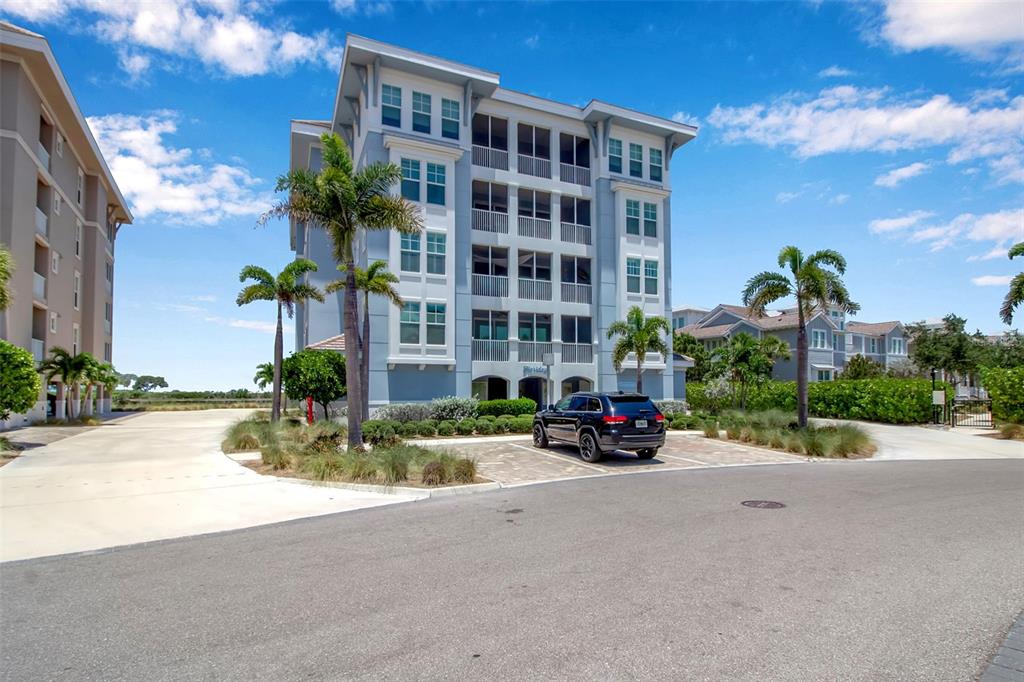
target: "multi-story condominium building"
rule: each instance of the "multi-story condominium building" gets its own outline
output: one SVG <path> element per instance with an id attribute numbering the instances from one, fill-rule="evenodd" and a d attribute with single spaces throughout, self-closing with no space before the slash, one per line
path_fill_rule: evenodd
<path id="1" fill-rule="evenodd" d="M 845 312 L 838 309 L 814 312 L 806 322 L 808 345 L 808 374 L 810 381 L 830 381 L 842 372 L 848 359 L 859 354 L 889 367 L 895 362 L 907 359 L 907 349 L 902 326 L 899 322 L 871 323 L 847 322 Z M 757 338 L 768 335 L 778 337 L 787 343 L 791 351 L 791 359 L 776 361 L 772 377 L 782 380 L 795 380 L 797 372 L 796 348 L 798 328 L 798 316 L 796 308 L 768 311 L 761 317 L 751 315 L 749 309 L 744 306 L 720 304 L 691 324 L 678 328 L 676 332 L 689 334 L 700 340 L 709 351 L 722 346 L 736 333 L 745 332 Z"/>
<path id="2" fill-rule="evenodd" d="M 102 361 L 112 360 L 112 324 L 114 241 L 119 226 L 133 219 L 45 38 L 5 22 L 0 22 L 0 229 L 0 240 L 12 253 L 17 266 L 10 284 L 14 299 L 6 313 L 0 313 L 0 333 L 5 340 L 30 350 L 39 361 L 56 345 L 74 352 L 89 352 Z M 62 386 L 43 386 L 36 408 L 28 415 L 17 415 L 13 424 L 47 416 L 48 402 L 58 417 L 63 416 Z M 109 409 L 109 398 L 99 393 L 100 409 Z"/>
<path id="3" fill-rule="evenodd" d="M 708 309 L 692 307 L 679 307 L 672 310 L 671 326 L 674 331 L 683 327 L 696 323 L 709 312 Z"/>
<path id="4" fill-rule="evenodd" d="M 400 278 L 401 309 L 379 298 L 371 302 L 370 404 L 424 400 L 448 394 L 486 398 L 529 396 L 542 404 L 565 392 L 583 389 L 616 390 L 635 386 L 635 360 L 619 375 L 613 367 L 607 328 L 634 304 L 650 315 L 670 316 L 670 171 L 673 152 L 696 136 L 696 128 L 594 100 L 581 108 L 499 87 L 499 74 L 355 36 L 348 36 L 333 115 L 330 121 L 292 121 L 291 166 L 319 169 L 319 134 L 334 130 L 351 146 L 357 167 L 382 160 L 402 168 L 401 195 L 422 209 L 423 234 L 370 233 L 358 249 L 361 263 L 383 259 Z M 302 306 L 297 313 L 296 346 L 302 348 L 340 334 L 342 298 L 333 296 L 327 303 Z M 337 275 L 326 235 L 301 224 L 291 225 L 294 252 L 317 261 L 321 270 L 310 279 L 321 284 Z M 652 355 L 645 360 L 644 390 L 659 398 L 672 398 L 684 377 L 675 378 L 674 363 Z"/>

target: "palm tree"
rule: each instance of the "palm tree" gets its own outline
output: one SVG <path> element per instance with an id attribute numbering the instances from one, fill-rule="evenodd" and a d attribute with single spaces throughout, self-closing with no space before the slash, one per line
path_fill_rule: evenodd
<path id="1" fill-rule="evenodd" d="M 745 332 L 740 332 L 731 337 L 727 344 L 716 349 L 712 354 L 715 364 L 714 371 L 727 377 L 734 390 L 735 404 L 741 409 L 746 409 L 746 403 L 750 386 L 766 380 L 770 377 L 776 359 L 790 359 L 789 345 L 774 335 L 757 338 Z"/>
<path id="2" fill-rule="evenodd" d="M 387 270 L 387 262 L 377 259 L 365 270 L 355 266 L 355 288 L 363 294 L 363 309 L 361 345 L 361 364 L 359 368 L 359 378 L 364 386 L 368 386 L 369 378 L 369 357 L 368 348 L 370 331 L 369 298 L 371 294 L 381 295 L 400 308 L 404 302 L 393 285 L 399 283 L 399 277 Z M 329 283 L 325 288 L 326 293 L 333 293 L 346 287 L 347 277 Z M 369 408 L 368 391 L 362 391 L 361 415 L 363 420 L 369 419 Z M 339 265 L 338 269 L 344 277 L 347 271 L 344 265 Z"/>
<path id="3" fill-rule="evenodd" d="M 262 363 L 257 366 L 257 370 L 253 380 L 260 390 L 265 390 L 267 386 L 273 384 L 274 367 L 273 363 L 269 362 L 267 363 Z"/>
<path id="4" fill-rule="evenodd" d="M 806 324 L 815 311 L 826 311 L 830 308 L 837 308 L 848 314 L 856 313 L 861 307 L 852 301 L 841 277 L 845 272 L 846 262 L 843 256 L 834 250 L 820 250 L 805 257 L 796 246 L 786 246 L 779 253 L 778 266 L 789 271 L 791 278 L 779 272 L 764 271 L 752 277 L 748 282 L 742 294 L 743 305 L 747 305 L 753 315 L 763 316 L 767 305 L 784 298 L 796 297 L 798 315 L 797 360 L 798 423 L 800 427 L 806 426 L 808 417 L 807 395 L 808 375 L 807 363 L 808 347 Z"/>
<path id="5" fill-rule="evenodd" d="M 670 325 L 664 317 L 655 316 L 647 318 L 640 307 L 634 305 L 627 313 L 625 320 L 616 321 L 609 326 L 607 336 L 609 340 L 617 335 L 621 337 L 616 342 L 612 351 L 612 359 L 617 372 L 621 372 L 621 365 L 631 353 L 635 355 L 637 364 L 637 393 L 643 393 L 642 379 L 644 358 L 648 352 L 656 352 L 662 355 L 666 362 L 671 351 L 664 338 L 671 333 Z"/>
<path id="6" fill-rule="evenodd" d="M 312 299 L 320 302 L 324 301 L 323 293 L 315 287 L 299 280 L 307 273 L 317 271 L 317 264 L 310 260 L 299 258 L 287 265 L 276 278 L 263 268 L 252 265 L 245 266 L 239 276 L 239 281 L 244 282 L 251 279 L 255 282 L 244 287 L 236 299 L 236 304 L 240 306 L 261 300 L 277 302 L 277 321 L 275 337 L 273 379 L 273 389 L 271 421 L 275 422 L 280 419 L 281 407 L 281 366 L 283 359 L 283 337 L 282 310 L 286 311 L 290 319 L 294 314 L 294 305 Z"/>
<path id="7" fill-rule="evenodd" d="M 422 221 L 417 207 L 403 198 L 392 194 L 393 188 L 401 180 L 401 169 L 395 164 L 377 162 L 355 172 L 349 148 L 336 133 L 326 133 L 321 136 L 322 152 L 322 169 L 318 172 L 298 168 L 277 179 L 276 192 L 288 191 L 288 197 L 275 205 L 260 218 L 263 223 L 273 217 L 286 217 L 326 231 L 331 239 L 334 258 L 345 270 L 343 333 L 346 339 L 346 363 L 348 367 L 361 367 L 360 352 L 363 348 L 360 338 L 357 316 L 358 299 L 355 278 L 355 258 L 354 245 L 358 237 L 366 231 L 395 229 L 402 232 L 417 233 L 422 229 Z M 362 448 L 361 415 L 361 410 L 348 414 L 348 441 L 350 449 Z M 355 405 L 361 405 L 368 387 L 363 384 L 363 376 L 358 376 L 348 387 L 349 401 Z"/>
<path id="8" fill-rule="evenodd" d="M 84 353 L 73 355 L 61 347 L 55 346 L 50 349 L 50 356 L 40 363 L 39 370 L 45 376 L 47 384 L 57 378 L 64 387 L 64 396 L 66 407 L 65 419 L 69 422 L 76 416 L 73 406 L 77 403 L 77 395 L 81 381 L 89 366 L 94 360 L 91 355 Z"/>
<path id="9" fill-rule="evenodd" d="M 1005 297 L 1000 310 L 1000 316 L 1003 322 L 1007 325 L 1011 325 L 1014 309 L 1024 301 L 1024 272 L 1018 274 L 1011 280 L 1009 289 Z M 1011 247 L 1007 255 L 1011 260 L 1018 256 L 1024 256 L 1024 242 L 1020 242 Z"/>
<path id="10" fill-rule="evenodd" d="M 116 373 L 112 365 L 108 363 L 100 362 L 94 357 L 89 354 L 82 354 L 89 356 L 83 375 L 83 380 L 87 386 L 83 402 L 86 414 L 92 414 L 92 395 L 96 386 L 103 386 L 111 392 L 117 381 Z"/>

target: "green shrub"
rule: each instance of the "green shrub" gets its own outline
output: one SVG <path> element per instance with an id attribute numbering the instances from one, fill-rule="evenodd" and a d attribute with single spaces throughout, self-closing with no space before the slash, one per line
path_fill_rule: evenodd
<path id="1" fill-rule="evenodd" d="M 477 422 L 478 424 L 483 421 L 491 422 L 492 423 L 496 421 L 497 417 L 493 415 L 483 415 L 477 418 Z"/>
<path id="2" fill-rule="evenodd" d="M 0 339 L 0 420 L 5 420 L 13 413 L 26 413 L 34 406 L 39 395 L 41 382 L 34 357 L 30 351 Z M 7 287 L 9 283 L 2 281 L 0 286 Z M 0 315 L 5 314 L 0 309 Z"/>
<path id="3" fill-rule="evenodd" d="M 1011 369 L 991 368 L 985 368 L 981 370 L 982 382 L 992 401 L 992 411 L 995 418 L 1001 421 L 1017 423 L 1024 423 L 1024 367 L 1016 367 Z"/>
<path id="4" fill-rule="evenodd" d="M 408 480 L 410 457 L 405 451 L 394 449 L 386 449 L 382 451 L 374 453 L 381 479 L 386 485 L 393 485 Z"/>
<path id="5" fill-rule="evenodd" d="M 477 475 L 477 465 L 474 459 L 466 458 L 459 458 L 454 463 L 452 473 L 453 480 L 462 483 L 473 483 Z"/>
<path id="6" fill-rule="evenodd" d="M 730 423 L 726 426 L 723 421 L 725 428 L 727 438 L 731 440 L 740 440 L 742 435 L 742 429 L 743 427 L 736 423 Z"/>
<path id="7" fill-rule="evenodd" d="M 678 415 L 670 419 L 666 417 L 666 425 L 673 430 L 685 430 L 688 425 L 685 415 Z"/>
<path id="8" fill-rule="evenodd" d="M 400 425 L 396 431 L 402 438 L 410 438 L 418 435 L 418 424 L 415 422 L 405 422 Z"/>
<path id="9" fill-rule="evenodd" d="M 860 455 L 864 456 L 872 454 L 875 448 L 868 434 L 862 429 L 855 425 L 844 424 L 830 429 L 835 438 L 834 454 L 839 457 L 849 457 L 853 455 Z"/>
<path id="10" fill-rule="evenodd" d="M 432 420 L 425 420 L 417 423 L 416 428 L 418 436 L 429 437 L 437 436 L 437 424 Z"/>
<path id="11" fill-rule="evenodd" d="M 1000 426 L 999 437 L 1000 439 L 1013 440 L 1024 440 L 1024 425 L 1016 423 L 1008 423 Z"/>
<path id="12" fill-rule="evenodd" d="M 832 441 L 823 430 L 814 428 L 807 428 L 798 432 L 803 453 L 809 456 L 824 457 L 828 457 L 832 455 L 833 445 Z"/>
<path id="13" fill-rule="evenodd" d="M 443 421 L 438 425 L 437 432 L 439 436 L 447 437 L 455 435 L 456 431 L 456 426 L 455 422 L 449 421 Z"/>
<path id="14" fill-rule="evenodd" d="M 476 419 L 466 418 L 468 419 L 463 419 L 456 424 L 456 430 L 459 435 L 472 435 L 477 427 Z"/>
<path id="15" fill-rule="evenodd" d="M 336 452 L 321 452 L 308 455 L 302 460 L 301 469 L 307 473 L 315 480 L 321 480 L 321 481 L 337 479 L 341 474 L 343 466 L 343 456 Z"/>
<path id="16" fill-rule="evenodd" d="M 222 444 L 222 451 L 226 453 L 252 451 L 258 450 L 263 446 L 276 442 L 276 434 L 279 428 L 272 425 L 267 421 L 251 419 L 244 419 L 231 425 Z"/>
<path id="17" fill-rule="evenodd" d="M 784 446 L 787 452 L 797 454 L 803 454 L 803 441 L 799 432 L 789 432 L 784 435 Z"/>
<path id="18" fill-rule="evenodd" d="M 268 445 L 261 448 L 261 456 L 263 464 L 270 466 L 274 470 L 280 470 L 287 469 L 291 465 L 292 459 L 291 455 L 286 448 L 276 443 Z"/>
<path id="19" fill-rule="evenodd" d="M 401 438 L 396 432 L 393 427 L 388 424 L 384 424 L 381 428 L 376 431 L 371 437 L 367 438 L 364 437 L 364 441 L 376 447 L 391 447 L 401 443 Z"/>
<path id="20" fill-rule="evenodd" d="M 433 406 L 429 403 L 395 403 L 393 404 L 383 405 L 375 410 L 373 415 L 375 420 L 391 420 L 401 422 L 420 422 L 424 420 L 431 419 L 433 415 Z"/>
<path id="21" fill-rule="evenodd" d="M 528 398 L 519 398 L 515 399 L 504 399 L 481 401 L 478 406 L 478 414 L 481 416 L 489 416 L 510 415 L 514 416 L 523 415 L 531 415 L 535 414 L 537 410 L 537 406 L 536 402 Z"/>
<path id="22" fill-rule="evenodd" d="M 511 429 L 511 421 L 512 417 L 508 415 L 501 416 L 493 423 L 495 433 L 499 434 L 508 433 Z"/>
<path id="23" fill-rule="evenodd" d="M 494 433 L 495 429 L 495 425 L 493 420 L 489 420 L 485 417 L 483 417 L 477 422 L 476 429 L 477 433 L 481 435 L 490 435 Z"/>
<path id="24" fill-rule="evenodd" d="M 363 482 L 369 482 L 375 480 L 377 476 L 377 467 L 373 458 L 367 454 L 356 452 L 349 452 L 344 455 L 342 461 L 342 468 L 345 478 L 352 481 Z"/>
<path id="25" fill-rule="evenodd" d="M 740 428 L 739 439 L 741 442 L 750 443 L 755 442 L 755 431 L 754 427 L 748 426 L 744 426 Z"/>
<path id="26" fill-rule="evenodd" d="M 463 398 L 452 396 L 434 399 L 430 404 L 431 410 L 430 418 L 439 421 L 459 421 L 477 416 L 479 401 L 475 398 Z"/>
<path id="27" fill-rule="evenodd" d="M 705 437 L 717 439 L 720 435 L 719 425 L 717 421 L 711 418 L 704 422 L 703 430 Z"/>
<path id="28" fill-rule="evenodd" d="M 767 432 L 767 445 L 772 448 L 783 449 L 785 448 L 785 432 L 780 429 L 772 429 Z"/>
<path id="29" fill-rule="evenodd" d="M 421 477 L 423 484 L 430 486 L 435 486 L 442 485 L 448 481 L 448 473 L 443 462 L 437 460 L 433 460 L 426 463 L 422 468 Z"/>
<path id="30" fill-rule="evenodd" d="M 533 416 L 520 416 L 512 419 L 510 431 L 519 434 L 523 434 L 532 432 L 533 424 Z"/>

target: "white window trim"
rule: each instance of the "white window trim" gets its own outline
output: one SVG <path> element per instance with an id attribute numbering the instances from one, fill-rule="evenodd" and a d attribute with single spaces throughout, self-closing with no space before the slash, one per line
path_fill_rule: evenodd
<path id="1" fill-rule="evenodd" d="M 80 326 L 77 322 L 72 324 L 72 354 L 77 355 L 80 351 L 80 345 L 81 339 Z"/>
<path id="2" fill-rule="evenodd" d="M 81 253 L 83 229 L 82 221 L 76 220 L 75 229 L 75 256 L 81 261 Z"/>
<path id="3" fill-rule="evenodd" d="M 49 331 L 52 333 L 56 333 L 58 328 L 58 314 L 54 311 L 50 311 L 49 320 Z"/>
<path id="4" fill-rule="evenodd" d="M 54 274 L 59 274 L 59 268 L 60 254 L 55 250 L 51 250 L 51 272 Z"/>
<path id="5" fill-rule="evenodd" d="M 76 310 L 80 310 L 81 304 L 81 273 L 77 269 L 74 273 L 73 284 L 73 308 Z"/>
<path id="6" fill-rule="evenodd" d="M 80 168 L 77 169 L 77 186 L 76 193 L 77 203 L 79 207 L 83 207 L 84 203 L 84 181 L 85 179 L 83 170 Z"/>

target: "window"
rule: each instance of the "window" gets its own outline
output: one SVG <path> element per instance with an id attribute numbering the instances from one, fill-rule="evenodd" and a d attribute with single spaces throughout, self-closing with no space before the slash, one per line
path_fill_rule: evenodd
<path id="1" fill-rule="evenodd" d="M 84 197 L 84 173 L 80 167 L 77 171 L 77 180 L 76 201 L 79 207 L 83 207 Z"/>
<path id="2" fill-rule="evenodd" d="M 81 258 L 82 223 L 76 219 L 75 228 L 75 256 Z"/>
<path id="3" fill-rule="evenodd" d="M 104 345 L 104 359 L 107 363 L 112 361 L 112 352 L 111 345 L 108 341 Z"/>
<path id="4" fill-rule="evenodd" d="M 56 312 L 52 311 L 49 314 L 49 331 L 56 334 L 58 326 L 57 324 L 58 320 L 58 316 Z"/>
<path id="5" fill-rule="evenodd" d="M 113 270 L 113 265 L 111 262 L 107 262 L 105 271 L 106 277 L 106 281 L 112 284 Z"/>
<path id="6" fill-rule="evenodd" d="M 571 343 L 588 344 L 592 343 L 592 329 L 590 317 L 585 317 L 561 315 L 562 331 L 562 337 L 561 339 L 563 343 Z"/>
<path id="7" fill-rule="evenodd" d="M 545 220 L 550 220 L 551 216 L 551 197 L 550 193 L 537 190 L 523 188 L 519 188 L 518 193 L 518 212 L 520 216 L 525 216 Z"/>
<path id="8" fill-rule="evenodd" d="M 626 199 L 626 234 L 640 235 L 640 203 L 638 200 Z"/>
<path id="9" fill-rule="evenodd" d="M 51 250 L 51 269 L 52 273 L 57 274 L 59 273 L 59 266 L 60 256 L 58 252 L 54 250 Z"/>
<path id="10" fill-rule="evenodd" d="M 455 140 L 459 140 L 460 120 L 460 103 L 455 100 L 451 100 L 442 98 L 441 125 L 441 133 L 443 137 Z"/>
<path id="11" fill-rule="evenodd" d="M 105 302 L 105 315 L 104 319 L 106 322 L 110 322 L 112 318 L 112 304 L 109 302 Z"/>
<path id="12" fill-rule="evenodd" d="M 79 272 L 75 270 L 74 274 L 73 285 L 73 305 L 74 309 L 78 310 L 80 306 L 81 288 L 81 276 Z"/>
<path id="13" fill-rule="evenodd" d="M 442 303 L 427 303 L 426 322 L 426 343 L 429 345 L 445 345 L 446 341 L 445 336 L 446 305 Z"/>
<path id="14" fill-rule="evenodd" d="M 55 215 L 60 215 L 63 201 L 61 195 L 54 191 L 53 211 Z"/>
<path id="15" fill-rule="evenodd" d="M 590 168 L 590 144 L 589 139 L 565 133 L 560 133 L 560 159 L 561 163 L 586 168 Z"/>
<path id="16" fill-rule="evenodd" d="M 518 315 L 518 337 L 520 341 L 529 342 L 547 343 L 551 341 L 551 316 L 547 314 L 524 313 L 520 312 Z"/>
<path id="17" fill-rule="evenodd" d="M 480 114 L 476 114 L 473 118 L 472 142 L 474 145 L 507 151 L 508 147 L 508 124 L 507 120 Z"/>
<path id="18" fill-rule="evenodd" d="M 445 206 L 445 183 L 446 167 L 442 164 L 427 163 L 427 203 Z"/>
<path id="19" fill-rule="evenodd" d="M 385 84 L 382 87 L 382 124 L 395 127 L 401 127 L 401 88 Z"/>
<path id="20" fill-rule="evenodd" d="M 561 198 L 561 222 L 579 225 L 591 226 L 590 205 L 590 200 L 563 195 Z"/>
<path id="21" fill-rule="evenodd" d="M 446 234 L 433 232 L 429 232 L 426 237 L 427 245 L 427 270 L 428 274 L 436 274 L 443 275 L 446 271 Z"/>
<path id="22" fill-rule="evenodd" d="M 80 327 L 78 323 L 73 323 L 72 330 L 72 355 L 76 355 L 79 353 L 80 341 Z"/>
<path id="23" fill-rule="evenodd" d="M 811 345 L 812 348 L 821 349 L 827 348 L 827 333 L 823 330 L 812 330 Z"/>
<path id="24" fill-rule="evenodd" d="M 609 141 L 609 171 L 615 173 L 622 173 L 622 152 L 623 154 L 622 140 L 611 138 Z"/>
<path id="25" fill-rule="evenodd" d="M 873 354 L 877 354 L 878 350 L 877 349 L 877 338 L 872 338 L 868 340 L 868 352 Z"/>
<path id="26" fill-rule="evenodd" d="M 420 272 L 420 254 L 421 246 L 419 234 L 412 234 L 402 233 L 400 236 L 400 248 L 401 252 L 400 267 L 402 271 L 411 272 Z"/>
<path id="27" fill-rule="evenodd" d="M 402 306 L 400 317 L 400 343 L 407 344 L 418 344 L 420 341 L 420 318 L 421 304 L 418 302 L 404 302 Z"/>
<path id="28" fill-rule="evenodd" d="M 58 156 L 63 156 L 64 146 L 64 139 L 62 135 L 58 132 L 56 135 L 55 149 Z"/>
<path id="29" fill-rule="evenodd" d="M 499 311 L 473 310 L 472 333 L 472 338 L 478 340 L 508 341 L 508 313 Z"/>
<path id="30" fill-rule="evenodd" d="M 644 237 L 657 237 L 657 205 L 653 203 L 644 202 Z"/>
<path id="31" fill-rule="evenodd" d="M 649 161 L 650 165 L 649 170 L 650 180 L 657 182 L 662 182 L 663 158 L 663 153 L 661 149 L 649 148 Z"/>
<path id="32" fill-rule="evenodd" d="M 401 193 L 402 197 L 410 201 L 420 201 L 420 161 L 411 159 L 401 158 L 401 165 L 402 176 L 401 185 Z"/>
<path id="33" fill-rule="evenodd" d="M 901 338 L 892 338 L 891 341 L 891 353 L 893 354 L 900 355 L 904 354 L 904 340 Z"/>
<path id="34" fill-rule="evenodd" d="M 837 333 L 832 333 L 832 345 L 834 350 L 843 350 L 843 346 L 842 339 L 841 335 Z"/>
<path id="35" fill-rule="evenodd" d="M 518 250 L 518 277 L 524 279 L 551 281 L 551 254 L 537 252 L 524 250 Z"/>
<path id="36" fill-rule="evenodd" d="M 412 96 L 412 127 L 415 132 L 420 132 L 429 134 L 431 131 L 431 95 L 413 91 Z"/>
<path id="37" fill-rule="evenodd" d="M 500 247 L 479 246 L 475 245 L 472 248 L 472 257 L 473 261 L 472 270 L 473 274 L 508 277 L 508 249 Z"/>
<path id="38" fill-rule="evenodd" d="M 629 174 L 631 177 L 642 178 L 643 176 L 642 170 L 643 162 L 643 148 L 640 144 L 629 143 Z"/>
<path id="39" fill-rule="evenodd" d="M 561 260 L 561 280 L 564 283 L 579 284 L 587 285 L 591 284 L 591 263 L 589 258 L 562 255 Z"/>
<path id="40" fill-rule="evenodd" d="M 650 295 L 657 295 L 658 291 L 658 262 L 653 260 L 645 260 L 644 265 L 644 293 Z"/>
<path id="41" fill-rule="evenodd" d="M 550 131 L 546 129 L 536 127 L 531 125 L 520 123 L 517 128 L 518 138 L 518 153 L 524 155 L 544 159 L 550 159 Z"/>
<path id="42" fill-rule="evenodd" d="M 829 313 L 840 330 L 845 330 L 845 320 L 843 319 L 843 315 L 841 311 L 833 310 Z"/>
<path id="43" fill-rule="evenodd" d="M 822 370 L 818 369 L 817 372 L 817 381 L 822 382 L 827 381 L 831 381 L 832 377 L 832 374 L 831 370 Z"/>
<path id="44" fill-rule="evenodd" d="M 472 184 L 473 204 L 474 209 L 506 213 L 508 212 L 508 186 L 482 181 L 474 180 Z"/>
<path id="45" fill-rule="evenodd" d="M 626 271 L 627 293 L 640 293 L 640 286 L 641 260 L 638 258 L 626 258 Z"/>

